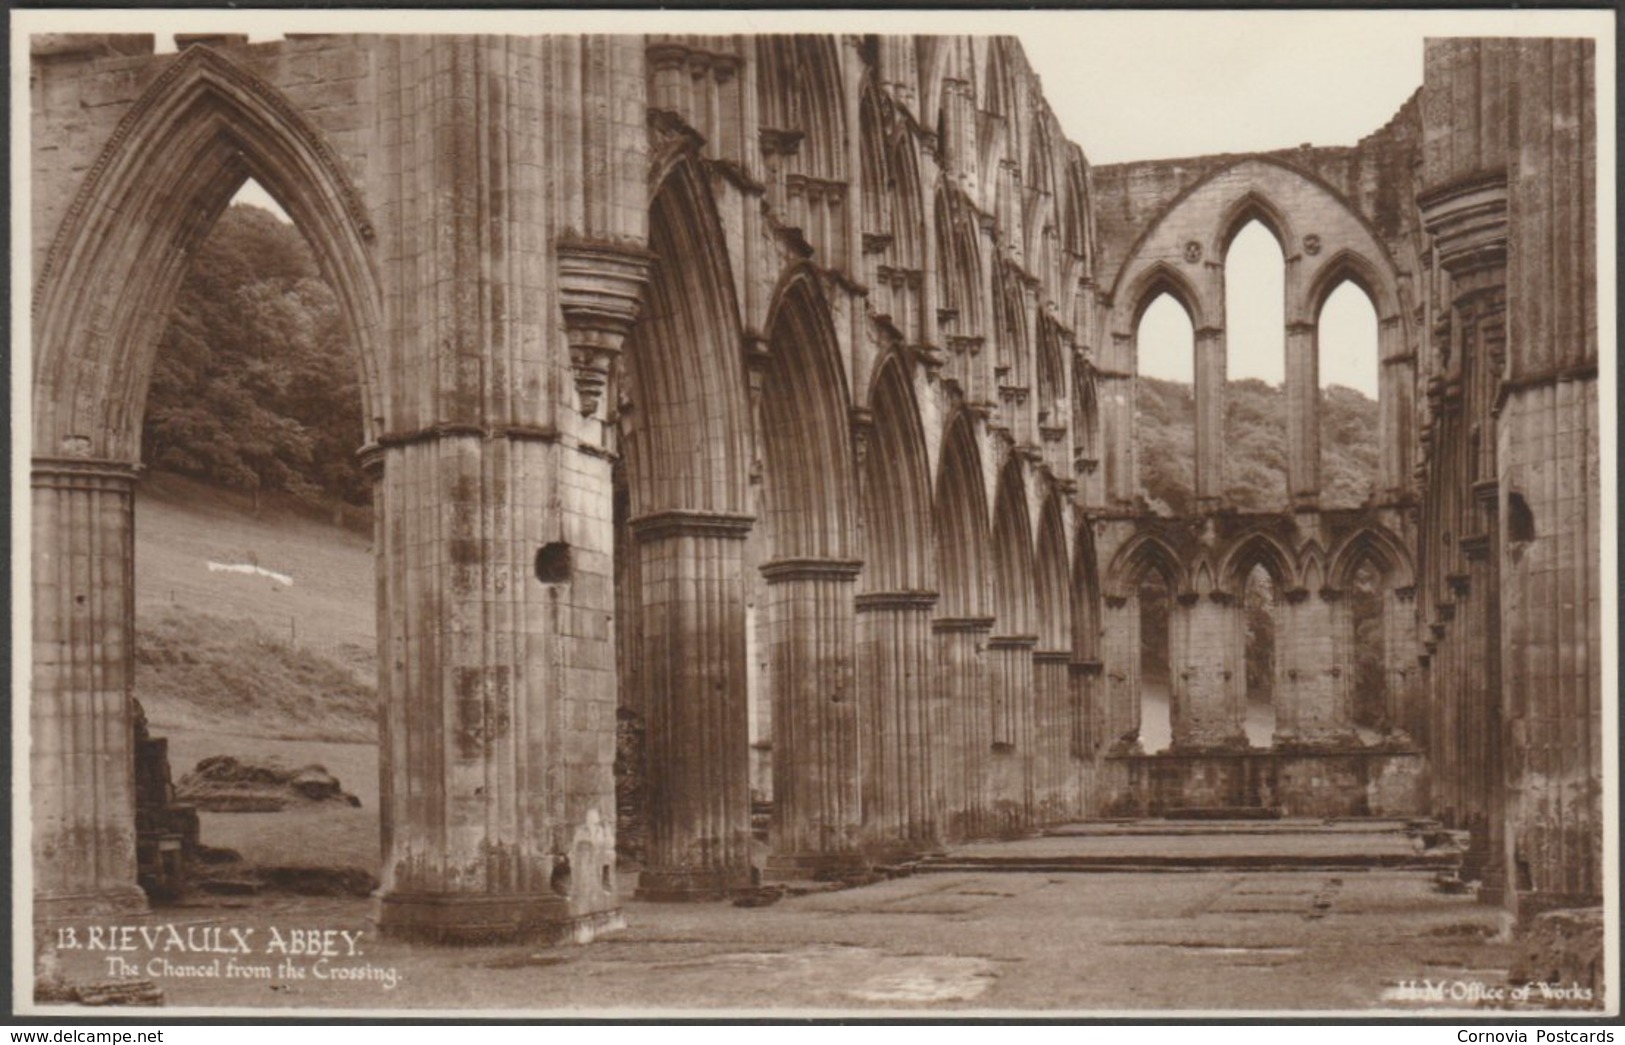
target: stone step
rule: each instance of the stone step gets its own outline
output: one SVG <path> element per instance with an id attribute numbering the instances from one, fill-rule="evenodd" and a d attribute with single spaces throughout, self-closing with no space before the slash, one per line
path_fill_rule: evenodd
<path id="1" fill-rule="evenodd" d="M 1249 871 L 1326 871 L 1401 870 L 1454 874 L 1460 866 L 1466 842 L 1455 833 L 1441 831 L 1434 821 L 1415 819 L 1295 819 L 1271 820 L 1176 820 L 1090 821 L 1054 826 L 1024 838 L 960 843 L 919 861 L 917 870 L 926 873 L 953 871 L 995 871 L 1051 873 L 1232 870 Z"/>
<path id="2" fill-rule="evenodd" d="M 1280 853 L 1161 856 L 1146 854 L 1055 856 L 951 856 L 923 859 L 915 865 L 915 873 L 978 873 L 995 872 L 1018 873 L 1124 873 L 1234 870 L 1253 872 L 1324 872 L 1379 870 L 1438 872 L 1454 870 L 1460 864 L 1460 853 L 1451 850 L 1419 853 L 1319 854 L 1284 854 Z"/>
<path id="3" fill-rule="evenodd" d="M 1205 835 L 1262 835 L 1271 836 L 1325 834 L 1417 835 L 1439 829 L 1438 821 L 1394 818 L 1288 818 L 1261 820 L 1180 819 L 1179 818 L 1080 821 L 1047 827 L 1040 833 L 1046 837 L 1095 837 Z"/>

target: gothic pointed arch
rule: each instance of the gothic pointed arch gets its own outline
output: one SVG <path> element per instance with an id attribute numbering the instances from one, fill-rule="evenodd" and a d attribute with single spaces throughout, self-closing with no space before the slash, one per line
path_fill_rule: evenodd
<path id="1" fill-rule="evenodd" d="M 975 337 L 984 335 L 982 264 L 975 221 L 969 210 L 969 203 L 944 183 L 939 185 L 935 202 L 938 296 L 939 308 L 953 314 L 945 328 L 958 336 Z"/>
<path id="2" fill-rule="evenodd" d="M 818 275 L 809 264 L 792 267 L 775 293 L 767 324 L 768 355 L 761 407 L 768 526 L 775 558 L 850 558 L 854 502 L 848 392 L 837 340 Z"/>
<path id="3" fill-rule="evenodd" d="M 1309 281 L 1305 304 L 1309 321 L 1318 322 L 1321 311 L 1332 293 L 1344 282 L 1353 283 L 1365 294 L 1380 319 L 1391 318 L 1399 315 L 1399 305 L 1389 280 L 1384 279 L 1382 270 L 1369 258 L 1356 250 L 1346 249 L 1337 252 L 1316 268 Z"/>
<path id="4" fill-rule="evenodd" d="M 653 256 L 641 319 L 628 339 L 625 353 L 629 409 L 620 422 L 629 442 L 629 493 L 633 518 L 675 509 L 743 514 L 747 507 L 747 428 L 740 357 L 741 327 L 723 232 L 705 178 L 691 152 L 675 161 L 655 188 L 651 202 L 649 244 Z"/>
<path id="5" fill-rule="evenodd" d="M 1001 259 L 995 262 L 992 295 L 997 365 L 1005 370 L 1000 383 L 1028 388 L 1031 380 L 1029 359 L 1033 353 L 1027 314 L 1026 295 L 1022 275 L 1010 262 Z"/>
<path id="6" fill-rule="evenodd" d="M 1271 535 L 1263 530 L 1254 530 L 1234 543 L 1219 563 L 1216 580 L 1219 589 L 1232 594 L 1240 594 L 1254 568 L 1262 566 L 1281 591 L 1295 587 L 1298 575 L 1291 552 Z"/>
<path id="7" fill-rule="evenodd" d="M 893 136 L 889 151 L 889 166 L 893 178 L 892 229 L 892 252 L 898 266 L 910 270 L 921 270 L 926 255 L 925 234 L 926 211 L 918 158 L 918 147 L 914 134 L 901 127 Z"/>
<path id="8" fill-rule="evenodd" d="M 1085 518 L 1079 524 L 1075 541 L 1070 591 L 1072 630 L 1072 650 L 1074 658 L 1081 661 L 1098 661 L 1100 657 L 1102 591 L 1099 572 L 1099 565 L 1092 524 Z"/>
<path id="9" fill-rule="evenodd" d="M 1066 387 L 1065 360 L 1067 355 L 1064 331 L 1054 318 L 1041 313 L 1038 325 L 1036 364 L 1036 399 L 1040 424 L 1058 425 L 1062 416 L 1060 406 L 1065 397 Z"/>
<path id="10" fill-rule="evenodd" d="M 1297 242 L 1289 215 L 1265 193 L 1256 188 L 1251 188 L 1231 202 L 1220 216 L 1210 248 L 1213 257 L 1221 260 L 1226 258 L 1234 239 L 1251 223 L 1256 222 L 1273 236 L 1284 258 L 1296 253 L 1293 245 Z"/>
<path id="11" fill-rule="evenodd" d="M 1327 569 L 1327 584 L 1333 588 L 1343 590 L 1349 589 L 1355 575 L 1362 565 L 1369 563 L 1384 577 L 1388 586 L 1395 588 L 1407 587 L 1415 583 L 1410 555 L 1404 545 L 1386 528 L 1375 526 L 1364 526 L 1350 534 L 1334 546 Z"/>
<path id="12" fill-rule="evenodd" d="M 994 506 L 993 547 L 993 578 L 995 626 L 1003 634 L 1028 635 L 1035 633 L 1035 598 L 1033 532 L 1027 502 L 1027 492 L 1020 458 L 1010 455 L 1001 469 Z"/>
<path id="13" fill-rule="evenodd" d="M 864 460 L 867 474 L 865 569 L 859 581 L 865 589 L 875 591 L 931 591 L 935 583 L 934 531 L 930 477 L 924 434 L 913 389 L 900 355 L 894 352 L 885 357 L 876 370 L 868 400 L 873 430 Z"/>
<path id="14" fill-rule="evenodd" d="M 892 167 L 892 152 L 888 140 L 888 121 L 882 94 L 872 74 L 866 78 L 859 111 L 859 132 L 862 169 L 862 230 L 868 237 L 892 236 L 897 223 L 893 216 L 896 195 Z"/>
<path id="15" fill-rule="evenodd" d="M 1060 491 L 1053 489 L 1045 499 L 1039 522 L 1035 567 L 1037 616 L 1034 630 L 1039 638 L 1039 648 L 1053 651 L 1070 650 L 1073 645 L 1073 610 L 1065 516 Z"/>
<path id="16" fill-rule="evenodd" d="M 846 179 L 846 119 L 842 96 L 842 73 L 836 37 L 806 34 L 763 34 L 756 37 L 758 103 L 764 127 L 800 134 L 799 148 L 795 152 L 797 169 L 808 176 L 839 181 Z"/>
<path id="17" fill-rule="evenodd" d="M 1090 199 L 1088 166 L 1080 148 L 1072 144 L 1069 149 L 1061 200 L 1062 246 L 1072 256 L 1085 259 L 1088 268 L 1092 270 L 1093 260 L 1092 227 L 1092 204 Z"/>
<path id="18" fill-rule="evenodd" d="M 1100 412 L 1095 368 L 1088 360 L 1079 358 L 1075 360 L 1073 377 L 1074 394 L 1077 405 L 1073 418 L 1074 443 L 1078 456 L 1085 461 L 1098 462 L 1100 455 Z"/>
<path id="19" fill-rule="evenodd" d="M 1193 331 L 1202 329 L 1208 322 L 1201 295 L 1193 283 L 1179 270 L 1166 262 L 1158 261 L 1146 269 L 1129 289 L 1125 300 L 1130 305 L 1127 314 L 1130 318 L 1129 330 L 1135 329 L 1145 312 L 1159 296 L 1166 294 L 1183 308 L 1190 320 Z"/>
<path id="20" fill-rule="evenodd" d="M 980 454 L 971 413 L 961 408 L 950 417 L 943 438 L 934 501 L 937 540 L 936 551 L 939 592 L 938 615 L 945 617 L 976 617 L 988 615 L 992 609 L 987 588 L 990 568 L 988 512 Z"/>
<path id="21" fill-rule="evenodd" d="M 1189 590 L 1189 582 L 1179 556 L 1162 538 L 1152 533 L 1141 532 L 1129 539 L 1114 556 L 1107 572 L 1108 594 L 1117 597 L 1127 597 L 1135 592 L 1148 572 L 1154 571 L 1161 576 L 1171 592 L 1177 593 Z"/>
<path id="22" fill-rule="evenodd" d="M 36 280 L 33 319 L 35 452 L 125 460 L 137 458 L 145 393 L 159 337 L 191 257 L 242 184 L 252 177 L 274 197 L 304 234 L 347 322 L 361 376 L 366 438 L 376 436 L 389 410 L 381 380 L 383 308 L 373 253 L 374 231 L 358 192 L 327 142 L 276 89 L 210 48 L 195 46 L 182 53 L 132 106 L 95 162 L 65 216 Z"/>

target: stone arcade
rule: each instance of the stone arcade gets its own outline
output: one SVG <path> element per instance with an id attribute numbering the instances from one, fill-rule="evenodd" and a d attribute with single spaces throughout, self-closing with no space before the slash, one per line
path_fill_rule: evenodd
<path id="1" fill-rule="evenodd" d="M 384 853 L 379 921 L 387 931 L 425 939 L 586 938 L 616 925 L 614 756 L 618 708 L 646 725 L 649 851 L 639 895 L 714 898 L 760 878 L 803 876 L 1077 817 L 1254 803 L 1319 814 L 1431 814 L 1471 831 L 1484 896 L 1525 913 L 1601 902 L 1602 745 L 1593 54 L 1588 41 L 1431 40 L 1421 92 L 1359 145 L 1093 168 L 1063 136 L 1015 40 L 929 37 L 335 36 L 181 38 L 179 54 L 153 55 L 151 36 L 44 36 L 33 38 L 32 774 L 36 913 L 43 918 L 138 908 L 132 775 L 133 512 L 143 402 L 158 335 L 191 252 L 247 177 L 269 189 L 306 234 L 347 315 L 364 380 L 367 467 L 375 486 Z M 1232 236 L 1253 219 L 1275 234 L 1286 260 L 1290 502 L 1274 513 L 1239 513 L 1221 495 L 1226 357 L 1222 264 Z M 1362 288 L 1380 319 L 1382 449 L 1379 490 L 1362 509 L 1321 510 L 1315 329 L 1321 303 L 1344 280 Z M 1196 515 L 1159 518 L 1139 501 L 1133 410 L 1138 316 L 1164 292 L 1191 315 L 1196 347 Z M 1239 591 L 1258 566 L 1281 591 L 1275 746 L 1246 747 Z M 1138 590 L 1153 570 L 1172 590 L 1172 749 L 1141 750 Z M 1386 739 L 1362 744 L 1354 731 L 1348 586 L 1358 570 L 1382 578 Z M 771 857 L 752 866 L 752 791 L 772 795 Z"/>

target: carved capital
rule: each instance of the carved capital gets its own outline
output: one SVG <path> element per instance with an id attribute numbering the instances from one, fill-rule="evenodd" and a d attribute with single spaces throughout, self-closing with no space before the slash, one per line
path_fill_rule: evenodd
<path id="1" fill-rule="evenodd" d="M 916 590 L 900 590 L 895 591 L 867 592 L 857 595 L 855 601 L 855 611 L 860 612 L 869 612 L 889 610 L 912 610 L 925 611 L 934 608 L 939 598 L 938 593 L 932 591 Z"/>
<path id="2" fill-rule="evenodd" d="M 760 572 L 765 581 L 769 584 L 808 580 L 820 580 L 853 581 L 862 570 L 863 561 L 854 560 L 816 558 L 775 559 L 760 566 Z"/>
<path id="3" fill-rule="evenodd" d="M 958 632 L 975 633 L 990 633 L 994 623 L 994 617 L 944 617 L 933 619 L 932 624 L 933 633 L 954 633 Z"/>
<path id="4" fill-rule="evenodd" d="M 1508 238 L 1507 204 L 1508 198 L 1506 178 L 1502 171 L 1477 175 L 1430 189 L 1419 196 L 1417 200 L 1426 230 L 1433 236 L 1436 255 L 1440 264 L 1455 278 L 1479 270 L 1505 264 Z"/>
<path id="5" fill-rule="evenodd" d="M 556 244 L 557 272 L 561 304 L 581 415 L 590 417 L 597 410 L 612 365 L 638 317 L 653 255 L 641 248 L 601 241 L 561 240 Z"/>
<path id="6" fill-rule="evenodd" d="M 676 537 L 705 537 L 743 540 L 749 533 L 755 521 L 753 516 L 725 513 L 685 510 L 672 510 L 644 516 L 631 520 L 630 527 L 638 541 L 646 542 Z"/>

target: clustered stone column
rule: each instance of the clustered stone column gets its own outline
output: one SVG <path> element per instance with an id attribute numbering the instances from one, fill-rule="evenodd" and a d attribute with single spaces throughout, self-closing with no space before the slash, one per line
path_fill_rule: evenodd
<path id="1" fill-rule="evenodd" d="M 991 743 L 992 717 L 988 709 L 986 644 L 994 622 L 988 617 L 959 618 L 937 618 L 931 623 L 938 647 L 939 682 L 945 713 L 937 749 L 943 753 L 941 784 L 946 809 L 945 840 L 954 841 L 984 835 L 992 825 L 983 786 Z"/>
<path id="2" fill-rule="evenodd" d="M 1033 656 L 1037 635 L 1001 635 L 988 638 L 989 695 L 991 704 L 990 743 L 986 754 L 985 801 L 991 814 L 994 832 L 1003 835 L 1019 833 L 1031 825 L 1033 816 L 1034 748 L 1033 715 L 1034 706 Z"/>
<path id="3" fill-rule="evenodd" d="M 136 884 L 136 837 L 133 777 L 134 572 L 133 489 L 137 473 L 132 465 L 118 461 L 34 458 L 32 469 L 31 541 L 33 674 L 30 707 L 34 891 L 36 918 L 143 911 L 147 900 Z"/>
<path id="4" fill-rule="evenodd" d="M 854 677 L 854 583 L 863 563 L 829 559 L 791 559 L 765 563 L 761 571 L 767 583 L 771 629 L 770 668 L 773 697 L 773 793 L 772 850 L 764 878 L 802 878 L 861 865 L 863 857 L 859 847 L 862 823 L 858 749 L 858 697 Z"/>
<path id="5" fill-rule="evenodd" d="M 1439 648 L 1433 675 L 1438 719 L 1430 736 L 1450 821 L 1473 832 L 1461 874 L 1481 882 L 1485 900 L 1498 900 L 1504 895 L 1506 864 L 1502 858 L 1504 821 L 1501 747 L 1503 714 L 1500 669 L 1500 609 L 1492 598 L 1499 587 L 1498 564 L 1489 553 L 1498 543 L 1496 445 L 1484 423 L 1494 412 L 1505 356 L 1505 294 L 1508 226 L 1506 182 L 1503 175 L 1476 173 L 1431 190 L 1419 200 L 1440 268 L 1447 274 L 1450 298 L 1442 328 L 1445 369 L 1429 389 L 1437 433 L 1453 435 L 1430 462 L 1435 478 L 1448 487 L 1430 506 L 1424 530 L 1433 547 L 1433 623 Z"/>
<path id="6" fill-rule="evenodd" d="M 1236 611 L 1235 598 L 1216 590 L 1204 596 L 1194 592 L 1181 595 L 1175 602 L 1170 636 L 1179 635 L 1176 645 L 1185 651 L 1179 661 L 1170 660 L 1171 674 L 1179 676 L 1184 700 L 1177 704 L 1172 726 L 1172 744 L 1176 750 L 1206 750 L 1245 747 L 1245 673 L 1237 670 L 1237 652 L 1242 648 L 1241 615 Z"/>
<path id="7" fill-rule="evenodd" d="M 1277 727 L 1273 742 L 1282 747 L 1349 747 L 1356 742 L 1348 694 L 1341 678 L 1351 670 L 1346 648 L 1339 642 L 1332 604 L 1341 594 L 1330 589 L 1310 590 L 1301 588 L 1286 591 L 1277 629 L 1275 696 L 1277 704 Z"/>
<path id="8" fill-rule="evenodd" d="M 1036 649 L 1032 655 L 1033 691 L 1033 745 L 1034 815 L 1036 823 L 1052 823 L 1084 815 L 1079 804 L 1079 781 L 1076 774 L 1075 753 L 1083 752 L 1082 738 L 1074 736 L 1074 722 L 1089 705 L 1082 703 L 1075 707 L 1070 667 L 1072 658 L 1070 650 Z M 1079 693 L 1078 698 L 1087 701 L 1087 695 Z"/>
<path id="9" fill-rule="evenodd" d="M 1140 616 L 1138 599 L 1115 595 L 1107 595 L 1103 598 L 1105 622 L 1102 645 L 1104 680 L 1103 744 L 1108 750 L 1136 743 L 1142 726 L 1139 696 L 1140 674 Z"/>
<path id="10" fill-rule="evenodd" d="M 1197 504 L 1204 509 L 1216 507 L 1221 502 L 1224 486 L 1224 437 L 1227 372 L 1225 331 L 1221 328 L 1207 327 L 1195 331 L 1195 432 L 1194 491 Z"/>
<path id="11" fill-rule="evenodd" d="M 614 856 L 609 838 L 614 812 L 593 802 L 605 791 L 613 753 L 596 742 L 598 731 L 614 729 L 614 687 L 588 680 L 564 643 L 594 602 L 587 578 L 608 575 L 608 547 L 593 548 L 587 527 L 545 548 L 537 538 L 560 524 L 547 516 L 546 496 L 532 497 L 564 466 L 559 447 L 546 441 L 447 426 L 384 442 L 378 503 L 384 852 L 379 923 L 387 933 L 438 942 L 541 936 L 581 937 L 618 924 L 611 893 L 598 895 Z M 584 798 L 595 808 L 584 817 L 600 829 L 597 855 L 580 867 L 567 807 Z"/>
<path id="12" fill-rule="evenodd" d="M 649 771 L 650 835 L 646 863 L 636 892 L 641 900 L 717 899 L 752 882 L 743 567 L 744 540 L 754 521 L 748 516 L 674 510 L 634 520 L 643 595 L 642 617 L 643 655 L 648 700 L 646 744 Z"/>
<path id="13" fill-rule="evenodd" d="M 938 599 L 934 592 L 867 592 L 855 598 L 861 713 L 864 717 L 860 747 L 863 756 L 862 787 L 866 846 L 880 858 L 913 855 L 938 845 L 943 812 L 939 788 L 943 709 L 937 695 L 936 651 L 931 638 L 931 613 Z"/>
<path id="14" fill-rule="evenodd" d="M 1318 349 L 1316 324 L 1306 322 L 1292 322 L 1285 328 L 1285 348 L 1286 430 L 1288 499 L 1295 508 L 1312 508 L 1318 504 L 1321 485 L 1321 457 L 1319 419 Z"/>

